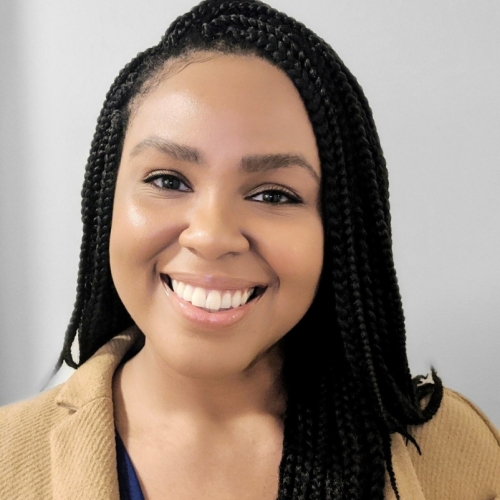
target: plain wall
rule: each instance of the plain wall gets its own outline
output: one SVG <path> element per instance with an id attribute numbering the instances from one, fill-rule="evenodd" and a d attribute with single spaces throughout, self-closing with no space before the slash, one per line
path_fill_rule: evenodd
<path id="1" fill-rule="evenodd" d="M 402 2 L 398 1 L 274 0 L 271 5 L 297 18 L 332 45 L 359 80 L 373 108 L 390 174 L 395 258 L 407 320 L 409 358 L 414 373 L 427 373 L 431 363 L 437 368 L 446 385 L 470 397 L 500 426 L 500 393 L 497 388 L 500 372 L 500 153 L 500 3 L 490 0 Z M 0 7 L 0 172 L 0 400 L 2 404 L 36 394 L 49 375 L 57 357 L 74 302 L 81 229 L 80 194 L 86 160 L 97 117 L 106 92 L 119 70 L 138 52 L 156 43 L 173 19 L 194 5 L 192 1 L 71 0 L 3 0 Z"/>

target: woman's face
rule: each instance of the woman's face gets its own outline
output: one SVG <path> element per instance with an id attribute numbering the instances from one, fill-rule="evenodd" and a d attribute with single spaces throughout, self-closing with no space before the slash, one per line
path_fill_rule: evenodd
<path id="1" fill-rule="evenodd" d="M 304 106 L 296 89 L 284 73 L 258 57 L 213 54 L 211 58 L 193 62 L 170 75 L 140 101 L 132 116 L 126 133 L 116 186 L 110 245 L 110 260 L 113 279 L 120 297 L 131 316 L 146 337 L 145 352 L 181 374 L 197 377 L 221 377 L 242 372 L 264 356 L 303 317 L 313 300 L 322 268 L 323 254 L 323 231 L 319 208 L 320 163 L 314 134 Z"/>

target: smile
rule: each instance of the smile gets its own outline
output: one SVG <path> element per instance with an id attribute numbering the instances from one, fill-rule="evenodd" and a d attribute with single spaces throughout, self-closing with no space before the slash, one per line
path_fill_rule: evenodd
<path id="1" fill-rule="evenodd" d="M 258 286 L 233 290 L 206 288 L 198 286 L 194 286 L 179 280 L 173 279 L 166 275 L 162 275 L 162 279 L 167 286 L 181 299 L 200 309 L 210 312 L 227 311 L 239 308 L 261 295 L 265 291 L 265 287 Z"/>

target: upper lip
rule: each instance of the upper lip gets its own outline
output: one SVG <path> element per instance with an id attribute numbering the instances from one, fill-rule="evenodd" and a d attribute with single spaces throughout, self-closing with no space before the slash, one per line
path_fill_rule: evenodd
<path id="1" fill-rule="evenodd" d="M 260 281 L 256 281 L 219 275 L 211 275 L 207 274 L 203 275 L 198 275 L 182 272 L 171 272 L 167 273 L 160 273 L 162 280 L 169 278 L 177 280 L 195 287 L 199 287 L 207 289 L 222 290 L 243 290 L 248 288 L 261 287 L 266 287 L 267 283 Z"/>

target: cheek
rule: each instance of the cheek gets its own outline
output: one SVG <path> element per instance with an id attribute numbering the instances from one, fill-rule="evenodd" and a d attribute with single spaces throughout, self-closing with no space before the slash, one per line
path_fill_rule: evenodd
<path id="1" fill-rule="evenodd" d="M 278 301 L 277 306 L 282 313 L 283 317 L 289 317 L 294 326 L 306 312 L 314 298 L 321 273 L 323 264 L 323 226 L 319 214 L 308 216 L 300 226 L 300 230 L 291 227 L 289 231 L 283 230 L 275 230 L 272 238 L 269 238 L 266 246 L 268 262 L 275 272 L 279 281 L 279 292 L 276 297 Z"/>
<path id="2" fill-rule="evenodd" d="M 174 241 L 178 238 L 180 227 L 173 221 L 178 220 L 170 209 L 168 213 L 154 206 L 156 200 L 145 202 L 130 196 L 119 196 L 115 199 L 110 239 L 110 263 L 113 280 L 120 295 L 124 287 L 144 288 L 146 278 L 151 278 L 149 285 L 152 285 L 155 278 L 155 263 L 159 254 Z"/>

